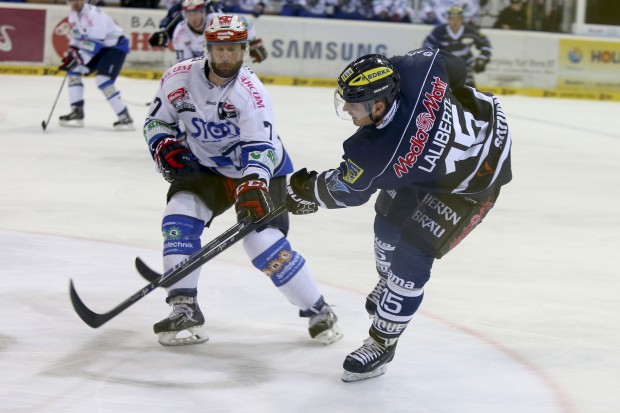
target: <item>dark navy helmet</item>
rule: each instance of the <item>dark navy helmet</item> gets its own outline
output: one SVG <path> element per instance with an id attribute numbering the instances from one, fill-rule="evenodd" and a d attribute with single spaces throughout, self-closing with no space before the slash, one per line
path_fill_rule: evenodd
<path id="1" fill-rule="evenodd" d="M 336 110 L 340 117 L 344 117 L 339 109 L 345 103 L 358 103 L 365 104 L 370 112 L 373 104 L 379 99 L 386 98 L 388 108 L 392 104 L 398 95 L 400 83 L 400 76 L 387 57 L 379 54 L 370 54 L 361 57 L 349 64 L 343 71 L 338 78 L 338 86 L 335 93 L 335 100 Z"/>

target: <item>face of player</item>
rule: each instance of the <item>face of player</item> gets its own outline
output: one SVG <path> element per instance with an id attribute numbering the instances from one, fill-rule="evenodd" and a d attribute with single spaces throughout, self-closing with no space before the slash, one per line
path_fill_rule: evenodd
<path id="1" fill-rule="evenodd" d="M 83 8 L 85 0 L 67 0 L 67 2 L 70 6 L 71 10 L 76 12 L 77 13 L 81 12 L 81 11 Z"/>
<path id="2" fill-rule="evenodd" d="M 204 8 L 196 10 L 188 10 L 184 11 L 185 18 L 186 18 L 189 26 L 197 32 L 203 32 L 205 28 L 205 24 L 206 18 Z"/>
<path id="3" fill-rule="evenodd" d="M 451 30 L 454 32 L 458 31 L 461 27 L 463 23 L 463 21 L 462 17 L 458 16 L 449 16 L 448 20 L 448 24 L 449 24 Z"/>
<path id="4" fill-rule="evenodd" d="M 352 121 L 355 126 L 364 126 L 373 124 L 374 122 L 370 117 L 370 112 L 374 107 L 374 102 L 372 101 L 357 103 L 352 103 L 346 102 L 338 92 L 338 89 L 334 93 L 334 104 L 338 116 L 343 119 Z"/>
<path id="5" fill-rule="evenodd" d="M 229 78 L 237 74 L 243 62 L 245 50 L 244 45 L 239 43 L 230 43 L 226 44 L 217 44 L 209 45 L 208 50 L 208 57 L 211 68 L 215 74 L 221 78 Z"/>
<path id="6" fill-rule="evenodd" d="M 351 116 L 353 124 L 356 126 L 363 126 L 370 125 L 374 123 L 370 118 L 370 114 L 368 110 L 368 105 L 363 103 L 345 103 L 343 106 L 343 110 Z"/>

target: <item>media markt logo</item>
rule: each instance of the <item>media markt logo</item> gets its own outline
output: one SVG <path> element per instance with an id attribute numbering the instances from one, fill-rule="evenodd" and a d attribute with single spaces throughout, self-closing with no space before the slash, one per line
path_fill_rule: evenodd
<path id="1" fill-rule="evenodd" d="M 5 25 L 0 25 L 0 51 L 4 52 L 8 52 L 12 50 L 13 44 L 11 38 L 9 34 L 9 30 L 15 30 L 15 26 Z"/>
<path id="2" fill-rule="evenodd" d="M 573 63 L 578 63 L 583 59 L 583 55 L 582 50 L 576 47 L 574 47 L 569 50 L 568 55 L 569 61 Z"/>

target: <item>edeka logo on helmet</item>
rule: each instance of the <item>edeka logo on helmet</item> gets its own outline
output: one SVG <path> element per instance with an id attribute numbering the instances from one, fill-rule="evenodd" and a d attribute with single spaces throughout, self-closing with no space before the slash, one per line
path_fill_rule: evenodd
<path id="1" fill-rule="evenodd" d="M 376 81 L 392 74 L 394 74 L 392 70 L 388 68 L 382 67 L 365 72 L 361 75 L 355 80 L 349 83 L 353 86 L 357 85 L 366 84 Z"/>

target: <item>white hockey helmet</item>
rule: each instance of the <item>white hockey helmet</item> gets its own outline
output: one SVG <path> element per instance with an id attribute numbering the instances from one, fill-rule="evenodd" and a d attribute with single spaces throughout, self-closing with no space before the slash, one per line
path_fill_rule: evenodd
<path id="1" fill-rule="evenodd" d="M 195 11 L 206 8 L 205 7 L 205 0 L 183 0 L 182 7 L 183 11 Z"/>
<path id="2" fill-rule="evenodd" d="M 206 46 L 207 45 L 229 43 L 239 43 L 244 44 L 248 42 L 248 30 L 242 19 L 236 15 L 220 15 L 212 18 L 205 31 Z"/>

